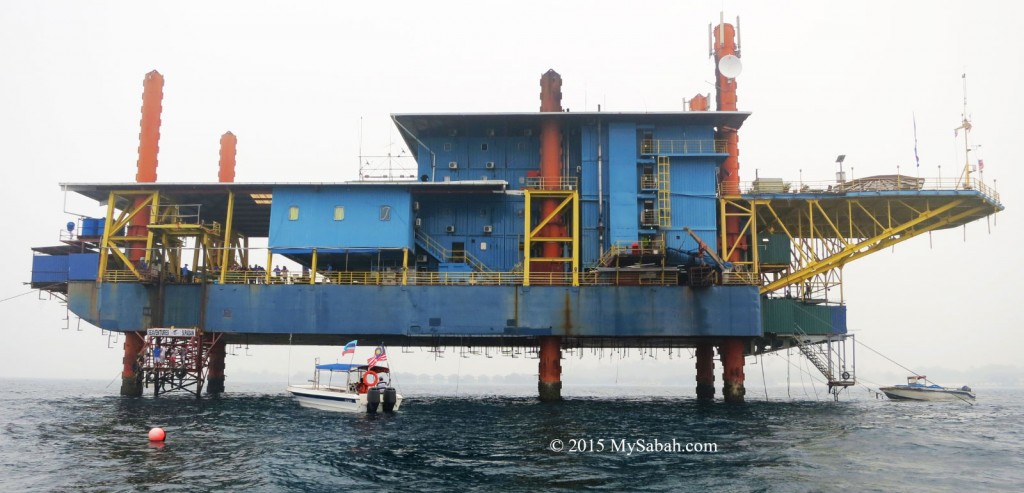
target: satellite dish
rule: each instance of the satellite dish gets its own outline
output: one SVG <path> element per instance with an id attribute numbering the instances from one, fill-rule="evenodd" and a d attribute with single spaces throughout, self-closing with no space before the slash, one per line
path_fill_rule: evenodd
<path id="1" fill-rule="evenodd" d="M 719 60 L 718 69 L 721 74 L 727 78 L 733 79 L 740 75 L 742 71 L 742 64 L 739 58 L 734 55 L 726 55 Z"/>

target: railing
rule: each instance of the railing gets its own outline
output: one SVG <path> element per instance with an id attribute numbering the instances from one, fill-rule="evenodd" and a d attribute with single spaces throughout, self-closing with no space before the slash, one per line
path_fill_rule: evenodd
<path id="1" fill-rule="evenodd" d="M 722 154 L 727 153 L 727 144 L 726 140 L 716 139 L 692 140 L 673 140 L 645 139 L 641 141 L 641 154 L 649 155 L 654 154 L 660 155 L 679 154 L 706 154 L 713 153 Z"/>
<path id="2" fill-rule="evenodd" d="M 658 217 L 655 210 L 648 209 L 641 212 L 640 221 L 640 225 L 650 227 L 655 227 L 659 225 Z"/>
<path id="3" fill-rule="evenodd" d="M 967 187 L 961 178 L 925 178 L 900 175 L 880 175 L 848 180 L 843 182 L 831 181 L 810 181 L 790 182 L 777 179 L 763 179 L 752 181 L 740 182 L 738 186 L 734 185 L 736 193 L 753 194 L 761 193 L 816 194 L 836 194 L 862 192 L 889 191 L 951 191 L 974 190 L 991 199 L 997 203 L 1001 203 L 1000 196 L 997 190 L 974 176 Z M 722 183 L 719 187 L 719 193 L 726 194 L 729 190 L 724 189 L 730 184 Z"/>
<path id="4" fill-rule="evenodd" d="M 576 177 L 563 177 L 554 178 L 548 177 L 525 177 L 524 188 L 532 190 L 576 190 L 578 181 Z"/>
<path id="5" fill-rule="evenodd" d="M 640 188 L 644 190 L 657 190 L 658 186 L 657 178 L 652 174 L 643 174 L 640 178 Z"/>

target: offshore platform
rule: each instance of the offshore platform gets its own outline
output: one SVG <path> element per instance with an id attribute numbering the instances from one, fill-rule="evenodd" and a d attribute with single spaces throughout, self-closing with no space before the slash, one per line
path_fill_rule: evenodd
<path id="1" fill-rule="evenodd" d="M 710 110 L 710 95 L 693 97 L 683 112 L 569 112 L 561 107 L 561 77 L 551 69 L 541 76 L 540 113 L 396 114 L 391 117 L 415 159 L 415 171 L 334 183 L 234 183 L 236 137 L 229 132 L 221 138 L 219 181 L 206 183 L 161 183 L 156 174 L 163 78 L 155 71 L 145 75 L 137 179 L 131 183 L 61 183 L 62 189 L 106 204 L 106 217 L 79 217 L 69 222 L 58 246 L 34 248 L 32 286 L 59 296 L 77 316 L 102 329 L 125 334 L 121 395 L 177 391 L 224 392 L 226 343 L 339 345 L 352 338 L 379 340 L 392 346 L 535 347 L 539 361 L 539 397 L 546 401 L 561 399 L 561 353 L 564 348 L 631 346 L 694 348 L 698 399 L 715 398 L 715 349 L 721 362 L 724 401 L 743 401 L 745 356 L 797 347 L 823 373 L 834 392 L 856 383 L 855 350 L 847 354 L 846 306 L 842 296 L 842 272 L 846 263 L 932 230 L 957 227 L 1004 209 L 996 192 L 972 177 L 968 162 L 959 178 L 944 182 L 896 174 L 847 180 L 841 172 L 833 183 L 793 185 L 780 179 L 740 180 L 738 134 L 749 113 L 737 110 L 737 79 L 741 68 L 735 26 L 724 22 L 708 30 L 716 71 L 716 109 Z M 290 271 L 270 268 L 283 262 L 297 267 Z"/>

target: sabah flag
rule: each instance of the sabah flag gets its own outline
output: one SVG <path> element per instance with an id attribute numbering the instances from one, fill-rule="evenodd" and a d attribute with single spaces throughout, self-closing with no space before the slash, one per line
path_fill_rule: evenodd
<path id="1" fill-rule="evenodd" d="M 383 345 L 377 347 L 374 351 L 374 355 L 370 358 L 367 361 L 369 367 L 373 367 L 379 362 L 388 360 L 385 349 Z"/>
<path id="2" fill-rule="evenodd" d="M 350 354 L 354 354 L 357 344 L 357 339 L 349 342 L 344 346 L 342 356 Z"/>

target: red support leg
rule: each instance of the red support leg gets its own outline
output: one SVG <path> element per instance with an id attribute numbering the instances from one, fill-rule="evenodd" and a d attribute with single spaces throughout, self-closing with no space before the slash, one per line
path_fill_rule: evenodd
<path id="1" fill-rule="evenodd" d="M 561 401 L 561 388 L 562 384 L 560 379 L 561 369 L 560 365 L 561 353 L 560 345 L 561 341 L 559 337 L 551 336 L 540 337 L 539 346 L 539 380 L 538 385 L 540 401 L 545 402 Z"/>
<path id="2" fill-rule="evenodd" d="M 714 377 L 714 351 L 712 343 L 699 343 L 696 348 L 696 367 L 697 373 L 696 377 L 697 383 L 696 391 L 698 399 L 707 400 L 713 400 L 715 395 Z"/>
<path id="3" fill-rule="evenodd" d="M 123 396 L 134 397 L 140 397 L 142 394 L 142 371 L 140 359 L 140 355 L 144 346 L 144 333 L 138 332 L 127 332 L 125 335 L 122 377 L 122 383 L 120 393 Z"/>
<path id="4" fill-rule="evenodd" d="M 224 373 L 225 367 L 226 345 L 224 339 L 219 339 L 209 350 L 209 366 L 207 378 L 207 394 L 219 394 L 224 392 L 225 388 L 225 375 Z"/>
<path id="5" fill-rule="evenodd" d="M 723 394 L 726 402 L 744 402 L 744 397 L 745 393 L 743 368 L 745 363 L 744 356 L 744 340 L 740 338 L 731 337 L 724 340 L 719 349 L 721 355 L 723 366 Z"/>

